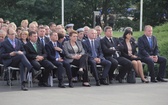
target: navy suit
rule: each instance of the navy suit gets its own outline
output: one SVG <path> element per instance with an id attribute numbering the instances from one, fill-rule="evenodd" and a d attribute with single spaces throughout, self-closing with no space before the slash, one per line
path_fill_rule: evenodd
<path id="1" fill-rule="evenodd" d="M 94 44 L 95 50 L 97 57 L 93 57 L 92 50 L 93 50 L 90 43 L 89 39 L 88 39 L 84 41 L 83 44 L 84 48 L 86 52 L 89 56 L 89 57 L 88 61 L 91 66 L 91 69 L 94 74 L 96 82 L 97 81 L 99 81 L 97 70 L 96 65 L 96 60 L 95 62 L 94 58 L 100 58 L 101 60 L 101 62 L 99 64 L 103 66 L 104 68 L 102 76 L 102 79 L 106 79 L 107 75 L 108 77 L 108 73 L 109 71 L 111 66 L 111 62 L 107 60 L 103 57 L 102 49 L 101 48 L 100 41 L 96 40 L 94 40 Z"/>
<path id="2" fill-rule="evenodd" d="M 151 80 L 155 80 L 154 67 L 154 63 L 152 59 L 150 58 L 149 57 L 149 56 L 153 56 L 157 55 L 158 56 L 158 60 L 159 61 L 155 62 L 160 64 L 159 69 L 159 71 L 157 77 L 159 78 L 163 78 L 165 73 L 166 66 L 166 62 L 167 62 L 166 58 L 159 56 L 158 51 L 158 47 L 156 37 L 152 35 L 152 47 L 150 47 L 148 40 L 146 36 L 147 35 L 144 35 L 138 38 L 138 43 L 139 53 L 138 53 L 141 58 L 142 62 L 144 62 L 148 65 L 148 69 L 150 72 Z"/>
<path id="3" fill-rule="evenodd" d="M 118 58 L 116 55 L 116 51 L 120 52 L 118 53 L 120 54 L 123 48 L 122 44 L 121 43 L 118 38 L 114 38 L 113 36 L 112 40 L 113 38 L 113 42 L 110 42 L 108 38 L 105 36 L 105 37 L 101 39 L 101 45 L 103 53 L 106 59 L 110 60 L 112 64 L 111 69 L 114 71 L 110 73 L 112 74 L 117 67 L 119 63 L 122 67 L 123 66 L 124 69 L 119 71 L 119 75 L 117 77 L 118 80 L 119 78 L 122 79 L 125 75 L 125 74 L 131 70 L 132 69 L 132 65 L 131 61 L 125 58 L 120 56 Z M 111 79 L 112 78 L 109 74 L 109 78 Z M 111 48 L 114 47 L 115 49 L 115 50 Z"/>
<path id="4" fill-rule="evenodd" d="M 69 63 L 66 61 L 65 60 L 61 62 L 57 61 L 56 60 L 56 56 L 55 58 L 56 54 L 56 50 L 55 51 L 54 46 L 52 42 L 50 41 L 49 43 L 45 45 L 46 50 L 47 52 L 47 56 L 48 60 L 52 62 L 57 68 L 58 72 L 57 70 L 58 78 L 58 80 L 62 80 L 63 79 L 62 74 L 63 74 L 63 70 L 64 68 L 62 67 L 65 67 L 67 74 L 69 80 L 73 79 L 72 78 L 71 68 Z M 59 54 L 59 55 L 63 57 L 63 52 L 59 52 L 57 51 Z M 57 47 L 60 47 L 61 48 L 60 42 L 59 44 L 57 41 Z"/>
<path id="5" fill-rule="evenodd" d="M 45 69 L 42 74 L 43 74 L 41 79 L 40 80 L 41 83 L 45 83 L 47 82 L 50 71 L 51 70 L 55 69 L 54 68 L 54 65 L 49 61 L 46 59 L 47 57 L 46 51 L 44 46 L 40 43 L 37 42 L 36 44 L 37 46 L 37 53 L 31 42 L 30 41 L 26 44 L 25 45 L 26 55 L 29 60 L 33 66 L 35 68 L 33 69 L 40 70 L 40 69 L 42 65 Z M 40 61 L 36 61 L 36 56 L 43 56 L 44 58 L 44 59 Z"/>
<path id="6" fill-rule="evenodd" d="M 45 45 L 45 44 L 49 43 L 50 40 L 49 37 L 45 36 L 43 37 L 44 41 L 43 39 L 44 43 L 44 47 Z M 43 43 L 41 41 L 41 37 L 38 37 L 38 38 L 37 42 L 39 43 Z"/>
<path id="7" fill-rule="evenodd" d="M 0 53 L 2 58 L 3 63 L 5 67 L 11 66 L 15 67 L 19 67 L 20 68 L 21 80 L 22 81 L 24 81 L 24 71 L 26 67 L 29 72 L 32 68 L 32 65 L 30 63 L 27 59 L 25 55 L 25 52 L 24 48 L 20 40 L 19 40 L 15 38 L 15 49 L 12 45 L 8 39 L 9 38 L 5 39 L 5 41 L 1 43 Z M 14 56 L 10 56 L 10 53 L 14 51 L 22 51 L 24 54 L 17 54 Z"/>

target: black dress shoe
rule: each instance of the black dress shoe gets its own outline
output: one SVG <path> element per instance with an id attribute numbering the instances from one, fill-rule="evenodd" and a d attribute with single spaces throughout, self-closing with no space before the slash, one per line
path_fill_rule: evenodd
<path id="1" fill-rule="evenodd" d="M 66 88 L 65 87 L 63 84 L 59 84 L 58 87 L 62 88 Z"/>
<path id="2" fill-rule="evenodd" d="M 150 80 L 152 81 L 150 82 L 157 83 L 157 80 L 153 79 L 154 80 Z"/>
<path id="3" fill-rule="evenodd" d="M 96 86 L 100 86 L 100 82 L 98 80 L 96 83 Z"/>
<path id="4" fill-rule="evenodd" d="M 51 86 L 46 83 L 40 82 L 39 81 L 38 86 L 43 87 L 49 87 Z"/>
<path id="5" fill-rule="evenodd" d="M 101 81 L 100 79 L 100 84 L 107 85 L 108 85 L 110 84 L 105 81 L 107 80 L 102 79 Z"/>
<path id="6" fill-rule="evenodd" d="M 21 90 L 26 91 L 28 91 L 28 88 L 26 86 L 24 80 L 21 85 Z"/>
<path id="7" fill-rule="evenodd" d="M 71 80 L 69 83 L 69 87 L 72 88 L 75 86 L 73 84 Z"/>
<path id="8" fill-rule="evenodd" d="M 168 81 L 167 81 L 162 78 L 159 78 L 158 76 L 157 80 L 161 82 L 168 82 Z"/>
<path id="9" fill-rule="evenodd" d="M 84 73 L 84 71 L 78 71 L 79 76 L 80 75 L 83 75 Z"/>
<path id="10" fill-rule="evenodd" d="M 119 83 L 122 83 L 122 79 L 119 77 L 115 79 L 118 80 Z"/>
<path id="11" fill-rule="evenodd" d="M 149 83 L 149 81 L 147 80 L 142 80 L 141 78 L 142 83 Z"/>
<path id="12" fill-rule="evenodd" d="M 65 87 L 62 82 L 63 81 L 59 81 L 58 87 L 62 88 L 66 88 Z"/>

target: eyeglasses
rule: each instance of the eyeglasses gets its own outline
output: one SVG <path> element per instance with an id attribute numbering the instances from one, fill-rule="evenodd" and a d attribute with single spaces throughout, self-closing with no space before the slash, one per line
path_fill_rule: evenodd
<path id="1" fill-rule="evenodd" d="M 11 35 L 16 35 L 16 33 L 11 33 L 13 34 L 8 34 Z"/>

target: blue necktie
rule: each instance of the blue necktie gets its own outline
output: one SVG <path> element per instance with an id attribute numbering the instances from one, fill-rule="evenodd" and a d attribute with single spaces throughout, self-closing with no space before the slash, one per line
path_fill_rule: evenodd
<path id="1" fill-rule="evenodd" d="M 41 42 L 44 47 L 45 45 L 45 43 L 43 38 L 41 38 Z"/>
<path id="2" fill-rule="evenodd" d="M 150 36 L 148 39 L 150 47 L 151 49 L 152 47 L 153 42 L 152 44 L 152 38 Z"/>
<path id="3" fill-rule="evenodd" d="M 92 57 L 96 58 L 97 56 L 94 44 L 94 41 L 91 41 L 91 45 L 92 49 L 91 52 L 92 50 Z"/>
<path id="4" fill-rule="evenodd" d="M 60 57 L 58 51 L 55 51 L 55 57 L 56 59 Z M 54 46 L 55 47 L 57 47 L 57 43 L 55 41 Z"/>

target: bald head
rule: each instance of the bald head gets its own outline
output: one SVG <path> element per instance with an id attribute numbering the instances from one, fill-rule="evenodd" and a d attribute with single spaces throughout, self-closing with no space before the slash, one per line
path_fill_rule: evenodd
<path id="1" fill-rule="evenodd" d="M 89 29 L 88 32 L 88 38 L 91 39 L 96 39 L 97 33 L 98 32 L 94 29 Z"/>

